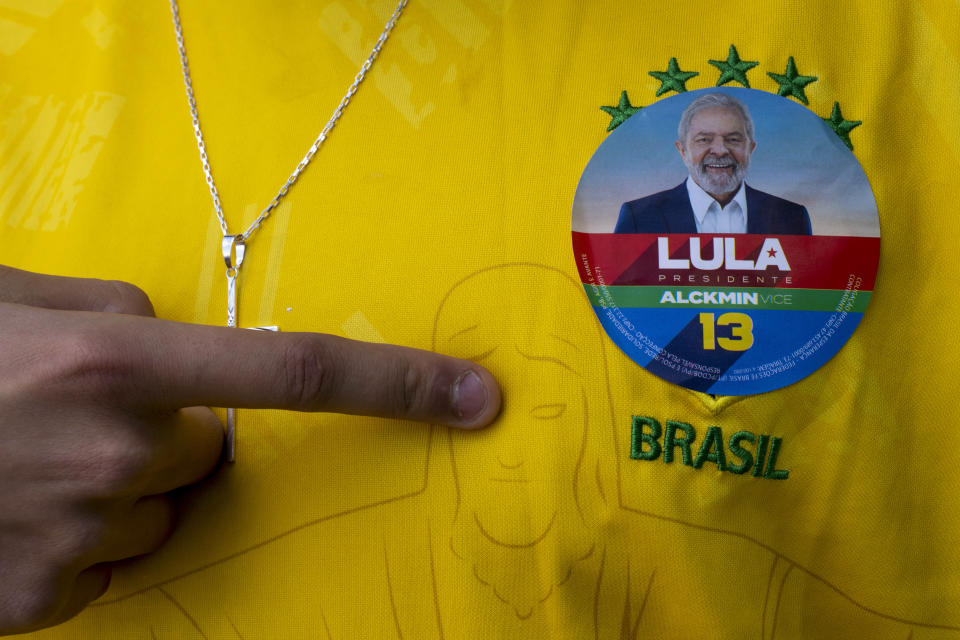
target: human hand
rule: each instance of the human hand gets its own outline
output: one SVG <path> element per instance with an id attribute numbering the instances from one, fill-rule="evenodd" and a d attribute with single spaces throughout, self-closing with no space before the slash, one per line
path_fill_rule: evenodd
<path id="1" fill-rule="evenodd" d="M 484 368 L 469 362 L 404 347 L 361 343 L 322 334 L 257 332 L 185 324 L 156 319 L 146 294 L 126 283 L 53 277 L 0 267 L 0 500 L 0 634 L 22 632 L 63 622 L 107 590 L 111 562 L 156 550 L 174 527 L 174 507 L 166 492 L 202 479 L 219 463 L 224 435 L 218 418 L 202 405 L 340 412 L 406 418 L 472 429 L 490 423 L 500 408 L 498 384 Z"/>

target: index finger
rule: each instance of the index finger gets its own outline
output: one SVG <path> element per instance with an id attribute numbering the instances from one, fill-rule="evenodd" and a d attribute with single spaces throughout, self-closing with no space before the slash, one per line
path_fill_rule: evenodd
<path id="1" fill-rule="evenodd" d="M 410 419 L 467 428 L 483 426 L 495 419 L 500 407 L 500 388 L 488 370 L 472 362 L 407 347 L 361 342 L 324 334 L 310 333 L 277 333 L 193 325 L 153 319 L 113 317 L 116 344 L 132 355 L 137 353 L 142 365 L 134 368 L 133 382 L 142 401 L 172 409 L 198 405 L 246 408 L 274 408 L 304 411 L 323 411 Z"/>

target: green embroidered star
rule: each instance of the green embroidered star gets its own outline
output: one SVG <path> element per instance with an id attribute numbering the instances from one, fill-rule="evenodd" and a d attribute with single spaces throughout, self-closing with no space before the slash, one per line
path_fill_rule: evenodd
<path id="1" fill-rule="evenodd" d="M 617 106 L 601 106 L 600 109 L 611 115 L 611 121 L 606 131 L 609 132 L 613 130 L 629 118 L 629 117 L 643 108 L 642 106 L 634 106 L 630 104 L 626 89 L 621 94 L 619 102 Z"/>
<path id="2" fill-rule="evenodd" d="M 746 76 L 746 72 L 759 64 L 758 61 L 742 61 L 734 45 L 730 45 L 728 56 L 725 61 L 713 60 L 707 61 L 712 65 L 719 69 L 721 73 L 716 86 L 720 86 L 732 81 L 737 82 L 750 89 L 749 81 Z"/>
<path id="3" fill-rule="evenodd" d="M 791 55 L 788 60 L 785 72 L 783 75 L 770 72 L 766 74 L 779 84 L 778 95 L 784 97 L 789 95 L 795 97 L 805 105 L 809 104 L 804 91 L 805 86 L 817 80 L 817 76 L 807 76 L 799 75 L 793 58 Z"/>
<path id="4" fill-rule="evenodd" d="M 850 121 L 844 119 L 838 102 L 835 101 L 830 117 L 823 119 L 840 138 L 849 149 L 853 151 L 853 146 L 850 140 L 849 134 L 853 129 L 862 124 L 862 121 Z"/>
<path id="5" fill-rule="evenodd" d="M 651 71 L 647 73 L 651 76 L 661 81 L 661 85 L 657 91 L 655 96 L 659 96 L 671 90 L 680 93 L 687 91 L 685 84 L 690 78 L 697 76 L 700 72 L 689 72 L 681 71 L 678 65 L 676 58 L 670 58 L 667 71 Z"/>

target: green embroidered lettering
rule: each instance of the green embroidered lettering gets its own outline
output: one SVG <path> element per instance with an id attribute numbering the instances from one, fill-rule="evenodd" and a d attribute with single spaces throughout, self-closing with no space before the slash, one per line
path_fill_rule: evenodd
<path id="1" fill-rule="evenodd" d="M 752 433 L 747 431 L 739 431 L 730 437 L 729 442 L 729 449 L 732 454 L 742 461 L 739 463 L 731 463 L 727 465 L 727 470 L 735 474 L 742 474 L 748 470 L 753 464 L 753 456 L 750 450 L 744 449 L 740 443 L 746 441 L 752 444 L 756 444 L 757 437 Z"/>
<path id="2" fill-rule="evenodd" d="M 787 479 L 789 475 L 789 470 L 780 470 L 775 468 L 777 455 L 778 455 L 782 439 L 774 436 L 771 441 L 769 457 L 766 466 L 763 477 L 770 479 Z"/>
<path id="3" fill-rule="evenodd" d="M 664 463 L 673 463 L 676 455 L 675 449 L 680 448 L 679 458 L 682 464 L 699 470 L 708 462 L 714 463 L 719 471 L 728 471 L 733 474 L 744 475 L 749 471 L 751 476 L 765 479 L 782 480 L 789 478 L 790 470 L 777 468 L 777 461 L 783 445 L 783 438 L 763 435 L 740 429 L 726 440 L 720 425 L 708 426 L 694 456 L 693 446 L 697 441 L 697 430 L 692 424 L 678 420 L 666 420 L 663 424 L 653 417 L 633 415 L 630 449 L 630 459 L 653 461 L 662 457 Z M 728 452 L 731 457 L 728 463 Z"/>
<path id="4" fill-rule="evenodd" d="M 660 456 L 661 450 L 659 439 L 662 433 L 662 428 L 659 422 L 652 417 L 633 416 L 632 423 L 631 448 L 630 458 L 641 460 L 655 460 Z M 650 433 L 644 432 L 644 426 L 649 428 Z M 648 445 L 648 449 L 644 450 L 644 443 Z"/>
<path id="5" fill-rule="evenodd" d="M 697 469 L 701 468 L 705 461 L 710 461 L 715 463 L 720 471 L 726 470 L 726 463 L 722 432 L 719 426 L 710 426 L 708 429 L 693 465 Z"/>
<path id="6" fill-rule="evenodd" d="M 667 419 L 663 442 L 663 459 L 665 463 L 669 463 L 673 462 L 674 448 L 678 446 L 681 450 L 682 461 L 684 465 L 692 466 L 691 445 L 696 438 L 696 434 L 692 425 L 682 422 Z M 684 437 L 676 438 L 677 429 L 681 429 L 684 433 Z"/>
<path id="7" fill-rule="evenodd" d="M 753 467 L 752 474 L 755 477 L 760 477 L 766 455 L 770 436 L 766 435 L 760 435 L 758 442 L 755 463 Z"/>

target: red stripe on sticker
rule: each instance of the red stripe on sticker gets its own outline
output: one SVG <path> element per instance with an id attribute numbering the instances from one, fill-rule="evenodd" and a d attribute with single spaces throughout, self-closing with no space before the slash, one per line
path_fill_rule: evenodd
<path id="1" fill-rule="evenodd" d="M 633 234 L 587 233 L 573 231 L 573 246 L 582 282 L 588 284 L 643 286 L 670 284 L 679 286 L 702 285 L 741 287 L 774 287 L 812 289 L 846 289 L 850 276 L 861 279 L 860 290 L 873 291 L 880 249 L 880 238 L 876 237 L 733 234 Z"/>

